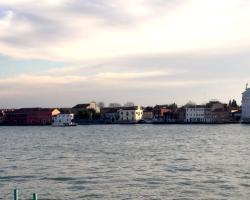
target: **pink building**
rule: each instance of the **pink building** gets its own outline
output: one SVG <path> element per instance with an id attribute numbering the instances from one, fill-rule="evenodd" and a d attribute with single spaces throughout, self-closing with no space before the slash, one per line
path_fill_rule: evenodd
<path id="1" fill-rule="evenodd" d="M 5 124 L 12 125 L 48 125 L 52 124 L 52 116 L 59 114 L 61 112 L 57 109 L 47 108 L 22 108 L 20 109 L 19 109 L 7 112 L 6 115 Z"/>

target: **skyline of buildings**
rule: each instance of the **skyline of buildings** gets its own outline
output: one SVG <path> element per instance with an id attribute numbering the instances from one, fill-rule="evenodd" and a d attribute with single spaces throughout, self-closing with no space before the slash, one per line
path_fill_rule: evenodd
<path id="1" fill-rule="evenodd" d="M 63 121 L 68 124 L 89 124 L 138 123 L 203 123 L 207 124 L 220 123 L 237 123 L 241 122 L 246 123 L 250 123 L 250 90 L 247 83 L 245 91 L 242 94 L 242 105 L 238 104 L 236 100 L 229 101 L 229 103 L 222 103 L 218 101 L 210 101 L 206 104 L 200 105 L 190 102 L 183 106 L 179 106 L 175 103 L 171 104 L 157 105 L 157 104 L 153 107 L 148 106 L 144 107 L 133 104 L 133 102 L 128 102 L 123 105 L 116 103 L 111 103 L 111 107 L 105 107 L 104 103 L 102 102 L 98 104 L 94 102 L 78 104 L 70 108 L 28 108 L 1 110 L 0 123 L 7 125 L 40 125 L 59 124 Z"/>

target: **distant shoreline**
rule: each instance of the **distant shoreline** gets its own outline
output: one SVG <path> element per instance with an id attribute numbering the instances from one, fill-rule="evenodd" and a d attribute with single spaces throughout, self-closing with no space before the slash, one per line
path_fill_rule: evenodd
<path id="1" fill-rule="evenodd" d="M 138 125 L 166 125 L 164 126 L 171 125 L 192 125 L 190 126 L 197 125 L 230 125 L 237 124 L 246 125 L 250 125 L 250 123 L 233 122 L 229 122 L 227 123 L 92 123 L 78 124 L 78 126 L 96 126 L 100 125 L 104 126 L 117 125 L 129 125 L 133 126 Z M 1 124 L 0 127 L 54 127 L 68 127 L 66 126 L 61 126 L 43 125 L 11 125 Z"/>

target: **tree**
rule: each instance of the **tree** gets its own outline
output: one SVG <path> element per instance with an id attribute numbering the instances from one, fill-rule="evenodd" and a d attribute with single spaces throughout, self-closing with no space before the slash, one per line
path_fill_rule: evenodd
<path id="1" fill-rule="evenodd" d="M 234 99 L 229 101 L 229 105 L 227 105 L 231 108 L 236 108 L 237 110 L 238 106 L 237 101 Z"/>
<path id="2" fill-rule="evenodd" d="M 112 108 L 121 107 L 121 104 L 119 103 L 110 103 L 109 106 L 110 107 Z"/>
<path id="3" fill-rule="evenodd" d="M 189 101 L 185 106 L 185 107 L 194 106 L 197 104 L 191 101 Z"/>
<path id="4" fill-rule="evenodd" d="M 178 108 L 177 104 L 175 103 L 173 103 L 169 105 L 166 107 L 172 110 L 177 110 Z"/>
<path id="5" fill-rule="evenodd" d="M 98 105 L 100 108 L 104 108 L 105 107 L 105 103 L 103 102 L 99 102 Z"/>
<path id="6" fill-rule="evenodd" d="M 239 107 L 238 106 L 237 103 L 235 99 L 233 99 L 232 103 L 232 107 L 235 108 Z"/>

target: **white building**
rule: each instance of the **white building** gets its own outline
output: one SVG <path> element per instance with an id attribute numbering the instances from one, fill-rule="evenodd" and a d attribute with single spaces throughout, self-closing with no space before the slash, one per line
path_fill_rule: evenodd
<path id="1" fill-rule="evenodd" d="M 242 122 L 249 123 L 250 123 L 250 87 L 249 89 L 247 85 L 245 92 L 242 93 Z"/>
<path id="2" fill-rule="evenodd" d="M 133 106 L 131 107 L 125 107 L 121 108 L 118 112 L 119 114 L 119 121 L 122 122 L 135 123 L 141 120 L 142 120 L 143 114 L 143 110 L 141 106 Z"/>
<path id="3" fill-rule="evenodd" d="M 55 116 L 53 116 L 53 120 L 52 125 L 55 126 L 72 126 L 76 124 L 71 121 L 74 119 L 74 114 L 59 114 Z"/>
<path id="4" fill-rule="evenodd" d="M 186 109 L 186 113 L 185 122 L 190 123 L 205 123 L 206 121 L 206 116 L 205 118 L 206 110 L 206 106 L 202 106 L 196 105 L 198 106 L 191 106 L 184 108 Z"/>
<path id="5" fill-rule="evenodd" d="M 0 124 L 4 122 L 4 118 L 5 114 L 3 110 L 0 110 Z"/>

